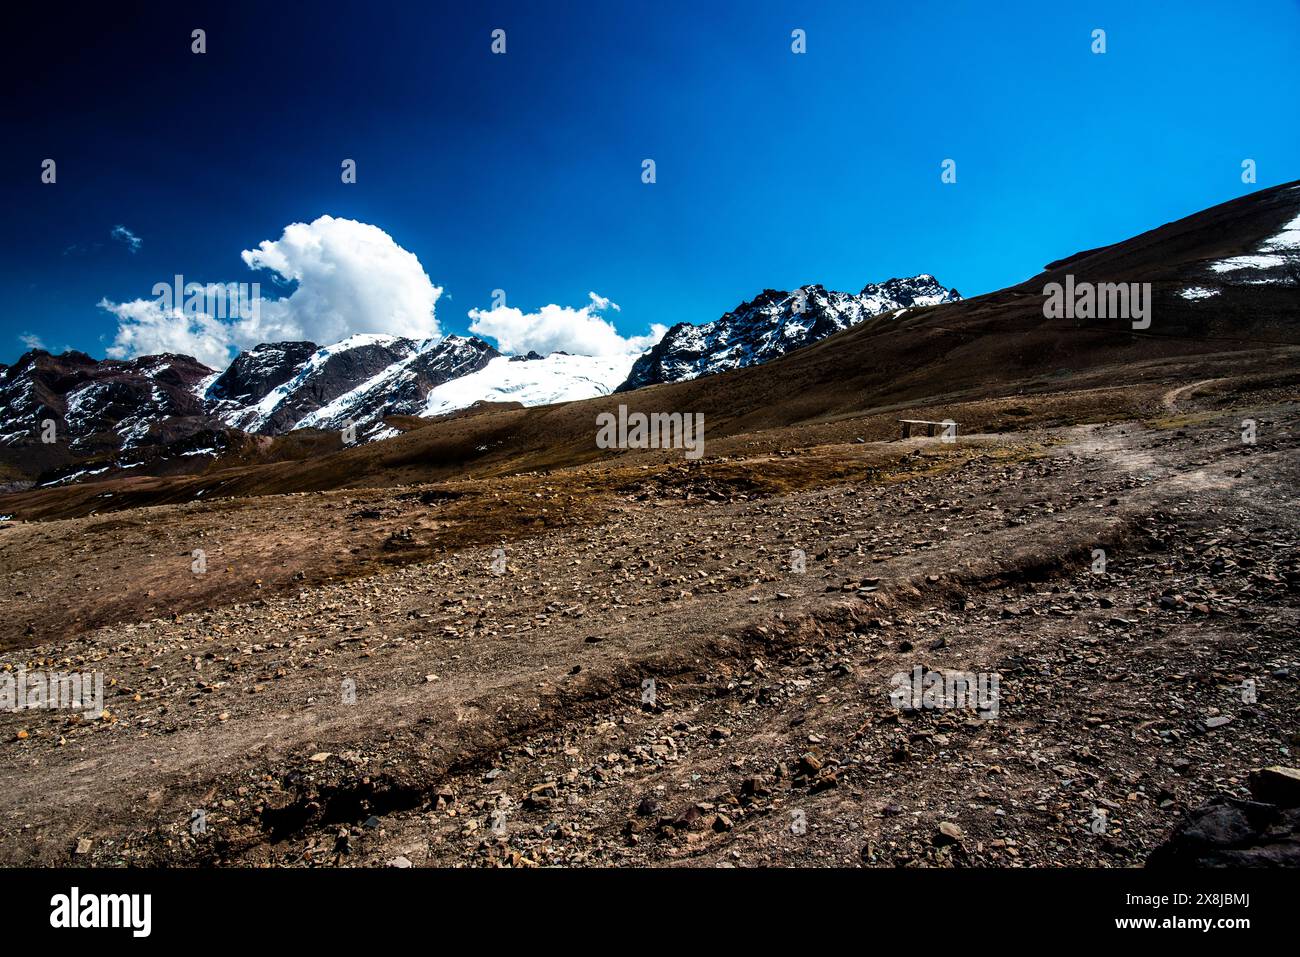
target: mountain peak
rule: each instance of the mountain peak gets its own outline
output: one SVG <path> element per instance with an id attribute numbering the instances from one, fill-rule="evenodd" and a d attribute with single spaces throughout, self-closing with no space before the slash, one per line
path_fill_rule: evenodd
<path id="1" fill-rule="evenodd" d="M 697 327 L 682 322 L 672 327 L 659 343 L 637 360 L 629 376 L 617 391 L 627 391 L 647 385 L 679 381 L 765 362 L 880 314 L 914 307 L 958 301 L 961 297 L 955 290 L 944 289 L 930 273 L 907 278 L 894 278 L 880 284 L 869 283 L 857 294 L 829 290 L 817 282 L 789 291 L 768 289 L 714 321 Z"/>

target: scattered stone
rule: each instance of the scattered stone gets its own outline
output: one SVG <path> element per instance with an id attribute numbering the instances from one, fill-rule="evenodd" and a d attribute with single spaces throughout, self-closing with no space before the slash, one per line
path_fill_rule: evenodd
<path id="1" fill-rule="evenodd" d="M 1257 801 L 1276 805 L 1283 808 L 1293 808 L 1300 807 L 1300 769 L 1280 766 L 1272 766 L 1250 772 L 1249 785 L 1252 794 Z"/>
<path id="2" fill-rule="evenodd" d="M 934 838 L 934 843 L 939 846 L 959 844 L 963 841 L 965 836 L 963 831 L 957 824 L 946 821 L 941 821 L 938 826 Z"/>

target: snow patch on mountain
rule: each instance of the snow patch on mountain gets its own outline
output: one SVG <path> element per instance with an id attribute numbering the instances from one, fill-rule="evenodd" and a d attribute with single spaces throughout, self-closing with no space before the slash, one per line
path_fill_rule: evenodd
<path id="1" fill-rule="evenodd" d="M 222 372 L 216 371 L 196 382 L 191 391 L 194 396 L 201 401 L 206 401 L 209 397 L 210 391 L 217 380 L 221 378 Z"/>
<path id="2" fill-rule="evenodd" d="M 1224 276 L 1224 281 L 1234 285 L 1300 285 L 1300 213 L 1283 226 L 1280 232 L 1261 243 L 1254 254 L 1237 256 L 1211 262 L 1208 267 L 1212 272 Z"/>
<path id="3" fill-rule="evenodd" d="M 610 394 L 627 376 L 635 359 L 632 355 L 608 356 L 584 356 L 554 353 L 541 359 L 523 359 L 501 356 L 493 359 L 481 370 L 444 383 L 430 391 L 421 415 L 429 417 L 466 408 L 480 401 L 495 402 L 517 402 L 530 406 L 577 400 Z"/>

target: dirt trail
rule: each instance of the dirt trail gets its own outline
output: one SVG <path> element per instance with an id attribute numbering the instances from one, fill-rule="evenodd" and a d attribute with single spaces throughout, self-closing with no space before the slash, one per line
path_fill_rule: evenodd
<path id="1" fill-rule="evenodd" d="M 1178 400 L 1184 397 L 1189 396 L 1204 387 L 1214 384 L 1230 381 L 1226 378 L 1207 378 L 1189 384 L 1176 387 L 1167 391 L 1162 397 L 1161 401 L 1164 408 L 1170 411 L 1176 411 Z"/>

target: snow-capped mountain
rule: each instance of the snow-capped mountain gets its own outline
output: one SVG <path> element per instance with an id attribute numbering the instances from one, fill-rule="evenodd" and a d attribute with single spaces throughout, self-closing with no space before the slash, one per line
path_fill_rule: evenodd
<path id="1" fill-rule="evenodd" d="M 47 485 L 116 473 L 146 464 L 191 469 L 240 444 L 239 434 L 280 435 L 302 428 L 341 432 L 353 425 L 362 442 L 395 434 L 383 424 L 386 415 L 434 416 L 485 401 L 515 401 L 531 405 L 604 395 L 625 378 L 634 357 L 598 358 L 557 354 L 505 357 L 481 338 L 453 335 L 423 342 L 383 335 L 356 335 L 326 347 L 303 341 L 266 343 L 240 354 L 223 373 L 209 369 L 188 356 L 158 355 L 125 361 L 97 360 L 76 351 L 57 356 L 34 349 L 0 373 L 0 464 L 9 464 L 10 479 Z"/>
<path id="2" fill-rule="evenodd" d="M 213 372 L 187 355 L 156 355 L 127 360 L 96 360 L 81 352 L 69 351 L 57 356 L 42 350 L 31 350 L 9 367 L 0 367 L 0 447 L 7 451 L 4 460 L 15 477 L 50 472 L 58 477 L 78 463 L 109 455 L 123 468 L 137 467 L 152 455 L 151 449 L 170 443 L 179 455 L 215 447 L 214 424 L 194 390 Z"/>
<path id="3" fill-rule="evenodd" d="M 386 335 L 354 335 L 332 345 L 315 348 L 283 377 L 290 357 L 299 354 L 308 343 L 283 343 L 265 344 L 239 356 L 231 366 L 241 365 L 241 369 L 230 381 L 223 383 L 224 375 L 215 381 L 205 398 L 210 412 L 226 424 L 244 431 L 263 434 L 281 434 L 299 427 L 304 419 L 413 354 L 417 345 L 410 340 Z M 282 380 L 259 396 L 255 384 L 267 384 L 276 379 Z M 238 398 L 224 398 L 233 392 Z"/>
<path id="4" fill-rule="evenodd" d="M 306 427 L 338 432 L 352 424 L 362 442 L 394 434 L 384 426 L 384 417 L 396 415 L 433 416 L 461 409 L 482 401 L 536 405 L 606 395 L 628 376 L 635 356 L 595 357 L 564 354 L 504 356 L 479 337 L 452 336 L 422 342 L 379 336 L 354 336 L 328 347 L 317 348 L 310 343 L 268 343 L 240 355 L 223 376 L 213 378 L 205 393 L 208 410 L 229 426 L 268 436 Z"/>
<path id="5" fill-rule="evenodd" d="M 387 435 L 382 418 L 388 415 L 422 415 L 430 394 L 445 384 L 471 378 L 502 356 L 490 345 L 479 338 L 450 335 L 440 340 L 428 340 L 415 346 L 413 351 L 298 421 L 294 427 L 339 430 L 355 424 L 358 439 L 365 440 Z"/>
<path id="6" fill-rule="evenodd" d="M 205 379 L 198 390 L 201 396 L 211 404 L 232 409 L 242 409 L 257 403 L 274 389 L 289 381 L 319 348 L 316 344 L 306 341 L 287 341 L 261 344 L 250 350 L 241 352 L 223 373 L 215 374 Z"/>
<path id="7" fill-rule="evenodd" d="M 355 335 L 326 347 L 304 341 L 265 343 L 241 353 L 224 371 L 211 370 L 188 356 L 167 355 L 99 361 L 76 351 L 57 356 L 34 349 L 9 368 L 0 366 L 0 458 L 14 479 L 56 484 L 148 466 L 143 472 L 192 470 L 227 451 L 245 447 L 246 433 L 271 437 L 307 428 L 340 433 L 355 425 L 357 440 L 368 441 L 396 434 L 385 422 L 386 416 L 438 416 L 484 402 L 516 402 L 529 406 L 584 399 L 657 382 L 677 381 L 772 359 L 880 313 L 959 299 L 928 275 L 869 286 L 856 296 L 809 285 L 791 293 L 768 291 L 716 321 L 700 327 L 678 324 L 646 354 L 597 357 L 565 354 L 504 356 L 482 339 L 455 335 L 421 342 L 387 335 Z M 54 442 L 41 441 L 42 423 L 54 421 Z"/>
<path id="8" fill-rule="evenodd" d="M 788 292 L 768 290 L 718 319 L 697 327 L 683 322 L 671 327 L 658 344 L 639 358 L 617 391 L 627 391 L 647 385 L 688 380 L 706 375 L 766 362 L 880 314 L 960 300 L 956 289 L 945 289 L 932 275 L 923 274 L 907 279 L 892 279 L 882 284 L 869 284 L 856 294 L 828 290 L 816 283 Z"/>

